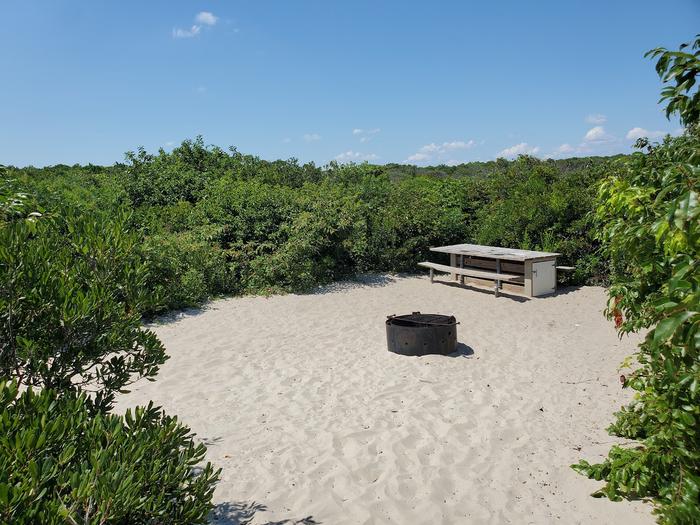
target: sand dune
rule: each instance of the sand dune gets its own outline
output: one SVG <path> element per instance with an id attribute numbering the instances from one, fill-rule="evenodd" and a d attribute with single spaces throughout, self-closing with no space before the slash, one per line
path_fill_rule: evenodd
<path id="1" fill-rule="evenodd" d="M 171 356 L 155 383 L 142 382 L 120 400 L 120 409 L 152 399 L 180 417 L 209 445 L 208 459 L 224 470 L 214 498 L 218 506 L 213 523 L 315 523 L 332 524 L 595 523 L 636 524 L 653 523 L 649 505 L 641 502 L 614 503 L 588 496 L 599 484 L 576 474 L 568 466 L 579 459 L 599 460 L 614 440 L 604 430 L 630 393 L 621 391 L 617 364 L 636 347 L 637 339 L 618 340 L 613 327 L 602 316 L 605 290 L 588 286 L 552 297 L 522 301 L 442 283 L 430 284 L 426 277 L 378 277 L 323 288 L 317 294 L 237 298 L 215 301 L 202 311 L 181 314 L 154 327 Z M 460 352 L 452 356 L 406 357 L 386 352 L 385 315 L 416 311 L 454 314 L 459 321 Z"/>

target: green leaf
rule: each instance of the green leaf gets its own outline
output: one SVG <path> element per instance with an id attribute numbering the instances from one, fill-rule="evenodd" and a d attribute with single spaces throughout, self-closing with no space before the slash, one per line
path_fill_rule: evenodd
<path id="1" fill-rule="evenodd" d="M 658 344 L 665 341 L 671 337 L 679 326 L 684 322 L 697 314 L 697 312 L 688 311 L 684 311 L 662 320 L 656 327 L 654 331 L 653 341 Z"/>

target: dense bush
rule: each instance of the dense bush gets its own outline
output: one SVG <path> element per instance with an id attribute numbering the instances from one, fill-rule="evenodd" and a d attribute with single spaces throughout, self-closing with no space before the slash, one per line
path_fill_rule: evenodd
<path id="1" fill-rule="evenodd" d="M 560 262 L 576 266 L 575 272 L 567 277 L 572 281 L 580 284 L 589 281 L 600 282 L 606 278 L 605 261 L 601 259 L 597 250 L 598 244 L 592 231 L 591 214 L 594 204 L 596 183 L 602 175 L 601 167 L 592 163 L 581 169 L 558 173 L 553 163 L 539 161 L 532 158 L 523 157 L 494 174 L 485 186 L 487 197 L 485 204 L 477 210 L 477 227 L 475 241 L 480 244 L 516 247 L 562 253 Z"/>
<path id="2" fill-rule="evenodd" d="M 206 447 L 195 444 L 189 430 L 151 405 L 120 416 L 109 414 L 116 394 L 139 377 L 153 378 L 166 357 L 163 346 L 153 333 L 141 327 L 141 313 L 152 304 L 147 287 L 148 273 L 139 244 L 142 238 L 127 229 L 127 215 L 41 213 L 28 195 L 16 192 L 15 183 L 0 178 L 0 524 L 105 524 L 204 523 L 211 506 L 212 491 L 219 475 L 209 464 L 201 465 Z"/>
<path id="3" fill-rule="evenodd" d="M 564 262 L 576 265 L 576 272 L 566 278 L 572 283 L 604 282 L 607 269 L 591 231 L 589 216 L 595 194 L 595 186 L 609 161 L 601 158 L 546 160 L 527 158 L 425 168 L 397 165 L 377 166 L 333 163 L 321 169 L 310 163 L 301 165 L 294 159 L 270 162 L 237 151 L 205 146 L 200 136 L 167 152 L 161 150 L 153 156 L 142 149 L 127 154 L 126 164 L 108 168 L 59 166 L 40 170 L 32 168 L 10 170 L 22 190 L 33 195 L 42 206 L 65 214 L 104 215 L 107 223 L 125 207 L 129 210 L 128 229 L 142 237 L 139 252 L 150 271 L 146 284 L 151 299 L 144 311 L 149 314 L 202 303 L 206 299 L 223 294 L 301 291 L 361 272 L 417 271 L 416 262 L 436 255 L 429 253 L 429 246 L 462 242 L 474 242 L 562 252 Z"/>
<path id="4" fill-rule="evenodd" d="M 638 392 L 631 405 L 622 409 L 609 430 L 616 435 L 641 441 L 636 447 L 614 446 L 603 463 L 594 465 L 582 460 L 575 468 L 593 478 L 607 482 L 599 493 L 612 499 L 650 497 L 657 500 L 661 523 L 700 524 L 700 231 L 698 223 L 700 216 L 700 127 L 697 96 L 688 95 L 700 66 L 699 51 L 694 54 L 659 50 L 652 53 L 660 57 L 658 69 L 664 80 L 675 80 L 677 84 L 664 90 L 664 96 L 687 127 L 684 136 L 666 139 L 663 144 L 651 145 L 644 139 L 637 146 L 647 151 L 637 153 L 619 165 L 601 185 L 597 213 L 600 235 L 614 268 L 608 312 L 621 334 L 647 329 L 645 338 L 636 355 L 636 366 L 624 380 L 624 385 Z M 700 38 L 693 48 L 700 49 Z"/>
<path id="5" fill-rule="evenodd" d="M 113 402 L 115 394 L 140 377 L 153 378 L 166 358 L 163 346 L 152 331 L 142 329 L 141 315 L 151 300 L 145 285 L 148 276 L 139 251 L 139 238 L 124 227 L 128 217 L 122 214 L 110 217 L 101 214 L 68 216 L 52 215 L 25 217 L 26 203 L 18 202 L 11 213 L 6 204 L 4 217 L 0 217 L 0 377 L 15 377 L 22 385 L 52 388 L 62 392 L 80 389 L 93 391 L 92 400 L 97 408 L 108 409 Z"/>
<path id="6" fill-rule="evenodd" d="M 217 294 L 300 291 L 363 271 L 416 271 L 416 262 L 431 256 L 429 246 L 462 242 L 485 242 L 524 248 L 561 251 L 566 261 L 577 265 L 576 282 L 605 278 L 605 269 L 598 256 L 587 218 L 593 202 L 595 184 L 604 165 L 600 159 L 580 160 L 567 163 L 526 158 L 487 164 L 495 170 L 489 175 L 463 177 L 441 176 L 422 170 L 421 174 L 397 177 L 397 167 L 331 164 L 323 169 L 290 161 L 267 162 L 233 151 L 229 154 L 217 148 L 205 148 L 200 139 L 182 145 L 188 154 L 196 146 L 198 164 L 191 164 L 189 170 L 204 166 L 197 192 L 170 194 L 168 204 L 149 204 L 133 198 L 134 224 L 146 234 L 146 252 L 154 270 L 152 285 L 163 299 L 160 309 L 192 305 Z M 123 176 L 128 189 L 136 176 L 141 184 L 159 184 L 158 177 L 144 176 L 166 164 L 182 162 L 183 153 L 177 148 L 170 154 L 161 151 L 157 157 L 133 154 Z M 175 172 L 169 170 L 161 176 L 173 177 Z"/>
<path id="7" fill-rule="evenodd" d="M 61 395 L 47 388 L 38 393 L 30 389 L 19 394 L 17 382 L 0 381 L 0 523 L 19 525 L 109 524 L 130 525 L 165 523 L 188 525 L 206 522 L 214 485 L 219 475 L 209 463 L 201 465 L 206 449 L 202 444 L 195 444 L 189 429 L 151 405 L 131 411 L 122 416 L 92 412 L 84 394 L 65 393 Z"/>

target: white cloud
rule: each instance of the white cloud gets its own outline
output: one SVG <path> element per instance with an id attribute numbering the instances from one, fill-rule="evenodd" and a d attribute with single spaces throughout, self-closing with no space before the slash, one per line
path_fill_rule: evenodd
<path id="1" fill-rule="evenodd" d="M 288 137 L 286 137 L 282 139 L 282 142 L 285 143 L 291 143 L 292 141 L 292 139 Z"/>
<path id="2" fill-rule="evenodd" d="M 557 148 L 557 153 L 562 153 L 564 154 L 573 152 L 575 150 L 570 144 L 566 143 L 564 143 Z"/>
<path id="3" fill-rule="evenodd" d="M 421 162 L 429 159 L 430 157 L 429 155 L 422 153 L 417 153 L 408 157 L 405 162 Z"/>
<path id="4" fill-rule="evenodd" d="M 427 144 L 423 146 L 414 154 L 408 157 L 405 162 L 421 162 L 434 159 L 440 160 L 449 153 L 456 151 L 469 149 L 476 145 L 476 143 L 473 139 L 468 141 L 454 141 L 448 142 Z"/>
<path id="5" fill-rule="evenodd" d="M 424 146 L 419 150 L 424 153 L 432 153 L 441 154 L 452 151 L 458 150 L 469 149 L 475 145 L 475 140 L 470 140 L 467 142 L 461 141 L 443 142 L 442 144 L 438 144 L 432 143 Z"/>
<path id="6" fill-rule="evenodd" d="M 456 166 L 460 164 L 462 164 L 462 161 L 452 159 L 447 161 L 444 163 L 448 166 Z"/>
<path id="7" fill-rule="evenodd" d="M 195 91 L 199 94 L 203 94 L 207 92 L 207 88 L 204 86 L 198 86 Z"/>
<path id="8" fill-rule="evenodd" d="M 649 139 L 659 138 L 663 137 L 666 133 L 659 131 L 650 131 L 640 127 L 635 127 L 630 129 L 626 135 L 626 138 L 630 140 L 635 140 L 641 138 L 651 138 Z"/>
<path id="9" fill-rule="evenodd" d="M 315 133 L 308 133 L 303 135 L 303 140 L 307 142 L 312 142 L 321 140 L 322 137 L 319 134 Z"/>
<path id="10" fill-rule="evenodd" d="M 363 143 L 370 141 L 374 135 L 378 134 L 381 130 L 380 128 L 364 129 L 360 128 L 356 128 L 352 130 L 352 134 L 359 137 L 360 142 Z"/>
<path id="11" fill-rule="evenodd" d="M 202 11 L 197 14 L 194 20 L 200 24 L 212 26 L 217 23 L 218 18 L 210 12 L 206 11 Z"/>
<path id="12" fill-rule="evenodd" d="M 551 153 L 545 156 L 548 158 L 560 158 L 570 154 L 579 151 L 574 147 L 566 142 L 558 147 Z"/>
<path id="13" fill-rule="evenodd" d="M 195 17 L 195 24 L 188 29 L 177 28 L 173 28 L 172 34 L 173 38 L 191 38 L 201 34 L 202 25 L 213 26 L 217 23 L 218 18 L 210 12 L 206 11 L 201 11 Z"/>
<path id="14" fill-rule="evenodd" d="M 353 162 L 371 161 L 380 158 L 375 154 L 366 154 L 349 150 L 336 156 L 335 160 L 342 163 Z"/>
<path id="15" fill-rule="evenodd" d="M 592 124 L 599 125 L 603 124 L 607 121 L 607 117 L 605 115 L 599 114 L 589 114 L 585 119 L 586 122 Z"/>
<path id="16" fill-rule="evenodd" d="M 519 155 L 533 155 L 537 154 L 540 150 L 538 146 L 532 147 L 527 142 L 523 142 L 510 147 L 503 150 L 498 153 L 498 157 L 503 157 L 508 158 L 515 157 Z"/>
<path id="17" fill-rule="evenodd" d="M 584 137 L 584 142 L 589 143 L 604 143 L 611 142 L 615 139 L 606 132 L 603 126 L 596 126 L 587 131 Z"/>
<path id="18" fill-rule="evenodd" d="M 201 30 L 201 26 L 197 25 L 194 25 L 189 29 L 174 28 L 172 34 L 174 38 L 190 38 L 198 35 Z"/>

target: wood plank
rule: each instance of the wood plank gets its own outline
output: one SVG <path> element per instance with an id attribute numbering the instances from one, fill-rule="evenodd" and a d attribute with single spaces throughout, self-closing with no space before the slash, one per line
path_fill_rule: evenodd
<path id="1" fill-rule="evenodd" d="M 518 261 L 555 259 L 562 254 L 551 252 L 546 252 L 489 246 L 466 244 L 453 245 L 437 247 L 431 247 L 431 251 L 455 254 L 478 256 L 489 258 Z"/>
<path id="2" fill-rule="evenodd" d="M 494 280 L 498 280 L 510 282 L 521 282 L 523 277 L 520 275 L 504 273 L 487 272 L 467 267 L 463 268 L 455 267 L 429 262 L 421 262 L 417 265 L 452 274 L 456 274 L 483 279 Z"/>
<path id="3" fill-rule="evenodd" d="M 476 268 L 480 268 L 489 271 L 496 271 L 496 260 L 489 258 L 469 256 L 465 256 L 465 265 Z M 524 263 L 516 261 L 502 260 L 501 263 L 501 271 L 507 273 L 520 274 L 524 274 Z"/>

